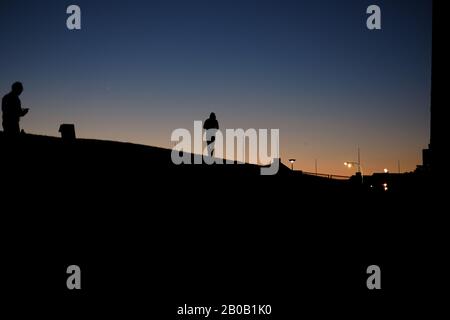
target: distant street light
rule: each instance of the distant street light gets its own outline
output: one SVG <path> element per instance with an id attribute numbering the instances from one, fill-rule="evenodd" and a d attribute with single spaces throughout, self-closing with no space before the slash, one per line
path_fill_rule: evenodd
<path id="1" fill-rule="evenodd" d="M 384 170 L 384 173 L 388 173 L 389 171 L 386 167 Z"/>
<path id="2" fill-rule="evenodd" d="M 359 163 L 357 162 L 344 162 L 344 164 L 346 167 L 351 168 L 355 165 L 355 166 L 359 166 Z"/>
<path id="3" fill-rule="evenodd" d="M 294 161 L 295 163 L 296 159 L 289 159 L 289 161 L 291 164 L 291 170 L 294 170 Z"/>
<path id="4" fill-rule="evenodd" d="M 344 162 L 344 165 L 348 167 L 348 168 L 352 168 L 353 165 L 357 165 L 357 162 Z"/>
<path id="5" fill-rule="evenodd" d="M 361 174 L 361 183 L 363 180 L 363 176 L 361 163 L 360 158 L 360 149 L 358 146 L 358 152 L 357 157 L 358 155 L 358 161 L 348 161 L 344 162 L 344 165 L 350 169 L 351 168 L 354 166 L 357 166 L 358 170 L 357 173 Z"/>

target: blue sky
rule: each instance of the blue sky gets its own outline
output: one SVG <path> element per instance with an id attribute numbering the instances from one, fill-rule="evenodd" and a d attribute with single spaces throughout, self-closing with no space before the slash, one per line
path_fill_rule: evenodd
<path id="1" fill-rule="evenodd" d="M 421 149 L 428 144 L 431 58 L 431 1 L 422 0 L 410 1 L 321 0 L 311 1 L 264 0 L 104 1 L 42 1 L 2 0 L 0 4 L 0 36 L 2 40 L 2 52 L 0 58 L 0 88 L 6 94 L 12 82 L 20 79 L 26 88 L 21 98 L 24 106 L 31 108 L 30 114 L 21 122 L 27 132 L 56 135 L 60 122 L 76 123 L 77 136 L 125 141 L 170 147 L 170 133 L 177 128 L 192 128 L 194 120 L 204 120 L 213 110 L 217 115 L 222 128 L 279 128 L 282 159 L 296 158 L 298 169 L 313 171 L 316 158 L 321 173 L 352 174 L 341 163 L 355 158 L 357 145 L 361 147 L 362 160 L 368 173 L 388 167 L 396 170 L 399 159 L 403 170 L 412 170 L 420 161 Z M 82 13 L 82 31 L 69 31 L 66 27 L 66 7 L 71 4 L 80 5 Z M 366 27 L 366 8 L 373 3 L 379 5 L 382 13 L 382 31 L 369 31 Z"/>

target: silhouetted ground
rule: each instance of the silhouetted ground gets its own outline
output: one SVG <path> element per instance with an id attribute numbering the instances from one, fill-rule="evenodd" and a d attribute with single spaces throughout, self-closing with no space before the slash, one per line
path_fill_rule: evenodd
<path id="1" fill-rule="evenodd" d="M 177 304 L 192 303 L 271 303 L 278 314 L 274 319 L 287 319 L 289 315 L 310 312 L 316 315 L 344 314 L 365 319 L 361 310 L 390 310 L 390 314 L 403 314 L 410 306 L 420 307 L 423 298 L 420 292 L 431 292 L 441 273 L 434 266 L 445 266 L 441 249 L 441 232 L 429 232 L 436 222 L 432 207 L 432 193 L 417 189 L 423 182 L 408 181 L 415 187 L 406 192 L 370 192 L 351 181 L 334 181 L 292 172 L 283 166 L 277 176 L 260 176 L 258 165 L 204 165 L 174 166 L 170 160 L 170 150 L 133 144 L 81 139 L 71 144 L 58 138 L 26 135 L 11 147 L 0 134 L 3 232 L 3 288 L 8 288 L 9 299 L 29 297 L 37 309 L 46 305 L 40 301 L 54 301 L 70 310 L 92 315 L 114 314 L 132 317 L 143 312 L 151 318 L 175 319 L 174 309 Z M 65 268 L 71 264 L 80 264 L 83 273 L 84 289 L 80 292 L 68 292 L 65 287 Z M 382 292 L 368 292 L 365 286 L 367 265 L 378 264 L 382 270 Z"/>
<path id="2" fill-rule="evenodd" d="M 161 148 L 128 143 L 87 139 L 78 139 L 72 142 L 66 142 L 59 138 L 53 137 L 33 135 L 23 135 L 12 142 L 5 139 L 0 132 L 0 144 L 4 155 L 2 161 L 8 162 L 10 167 L 16 167 L 14 176 L 18 175 L 26 178 L 30 176 L 43 176 L 47 179 L 59 178 L 61 174 L 76 180 L 81 178 L 102 183 L 103 179 L 117 181 L 138 179 L 136 180 L 149 179 L 167 180 L 182 188 L 193 181 L 186 180 L 183 185 L 181 179 L 193 179 L 197 182 L 202 181 L 205 187 L 211 187 L 222 179 L 226 180 L 247 177 L 260 177 L 261 166 L 249 164 L 216 164 L 210 165 L 206 164 L 178 165 L 173 164 L 171 158 L 171 150 Z M 319 177 L 304 175 L 298 172 L 293 172 L 281 163 L 276 177 L 294 177 L 298 188 L 306 187 L 316 189 L 324 189 L 345 188 L 348 183 Z M 195 155 L 190 155 L 193 163 Z M 265 177 L 270 179 L 274 177 Z"/>
<path id="3" fill-rule="evenodd" d="M 347 180 L 334 180 L 323 177 L 303 174 L 299 171 L 293 171 L 281 164 L 278 172 L 274 177 L 260 176 L 261 166 L 249 164 L 190 164 L 175 165 L 171 161 L 171 150 L 167 149 L 128 143 L 87 139 L 78 139 L 72 142 L 65 142 L 60 138 L 26 134 L 12 141 L 7 141 L 0 131 L 0 146 L 3 155 L 1 160 L 9 170 L 14 181 L 24 178 L 22 182 L 33 181 L 31 177 L 48 181 L 55 180 L 60 183 L 61 176 L 64 176 L 64 188 L 68 188 L 75 183 L 88 181 L 103 184 L 107 188 L 115 184 L 120 188 L 120 183 L 128 181 L 148 181 L 157 180 L 158 184 L 171 184 L 180 189 L 188 188 L 191 183 L 199 183 L 204 189 L 216 187 L 221 183 L 237 181 L 246 182 L 256 182 L 255 188 L 270 187 L 271 184 L 286 183 L 286 189 L 282 192 L 288 192 L 287 187 L 294 192 L 326 192 L 375 193 L 383 190 L 382 185 L 387 182 L 390 193 L 415 193 L 430 190 L 431 180 L 426 175 L 414 174 L 378 174 L 364 177 L 362 185 L 357 177 Z M 195 155 L 189 155 L 193 163 Z M 148 188 L 155 185 L 149 183 Z"/>

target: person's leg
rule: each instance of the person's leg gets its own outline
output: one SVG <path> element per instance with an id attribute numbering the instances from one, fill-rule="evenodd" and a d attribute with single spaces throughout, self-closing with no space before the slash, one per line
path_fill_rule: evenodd
<path id="1" fill-rule="evenodd" d="M 210 145 L 211 151 L 210 153 L 212 158 L 214 154 L 215 137 L 214 135 L 213 135 L 211 138 Z"/>
<path id="2" fill-rule="evenodd" d="M 215 136 L 212 136 L 207 142 L 207 146 L 208 156 L 211 156 L 212 157 L 214 153 Z"/>
<path id="3" fill-rule="evenodd" d="M 212 143 L 211 141 L 207 141 L 207 148 L 208 156 L 211 156 L 212 148 L 211 150 Z"/>
<path id="4" fill-rule="evenodd" d="M 2 124 L 5 136 L 14 137 L 19 135 L 20 133 L 20 129 L 19 122 L 13 121 L 3 121 Z"/>

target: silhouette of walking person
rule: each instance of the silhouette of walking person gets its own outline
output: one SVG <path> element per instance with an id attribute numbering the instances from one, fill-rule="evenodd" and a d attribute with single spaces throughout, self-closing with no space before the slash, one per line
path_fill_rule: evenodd
<path id="1" fill-rule="evenodd" d="M 208 155 L 212 157 L 214 153 L 214 148 L 215 136 L 216 132 L 219 128 L 219 126 L 215 113 L 211 113 L 209 117 L 204 123 L 203 127 L 206 131 L 206 139 L 207 143 Z"/>
<path id="2" fill-rule="evenodd" d="M 23 91 L 23 85 L 19 82 L 15 82 L 12 86 L 11 92 L 5 95 L 2 100 L 2 124 L 4 132 L 6 136 L 18 136 L 20 133 L 20 125 L 19 127 L 20 118 L 24 116 L 28 113 L 29 109 L 21 107 L 21 102 L 19 98 L 20 95 Z"/>

